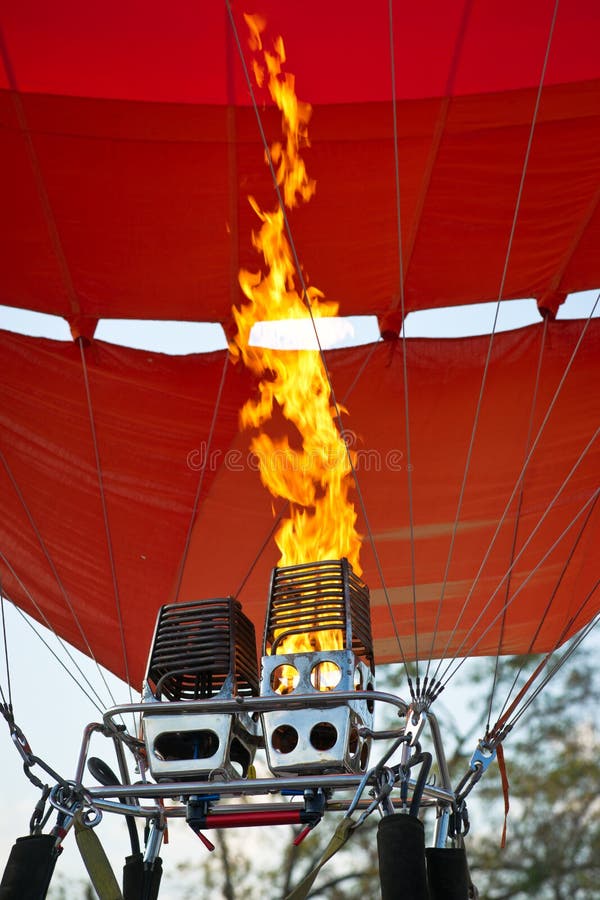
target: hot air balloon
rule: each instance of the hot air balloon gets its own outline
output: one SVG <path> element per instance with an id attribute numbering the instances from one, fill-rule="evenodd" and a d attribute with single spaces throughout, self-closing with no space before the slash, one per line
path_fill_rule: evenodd
<path id="1" fill-rule="evenodd" d="M 135 802 L 183 795 L 193 829 L 276 822 L 232 817 L 202 798 L 220 771 L 219 791 L 245 793 L 255 748 L 266 742 L 272 782 L 314 791 L 294 821 L 312 827 L 326 810 L 326 779 L 353 793 L 373 784 L 386 811 L 380 845 L 397 845 L 397 817 L 381 798 L 393 796 L 439 692 L 467 656 L 548 653 L 592 626 L 598 613 L 599 322 L 555 319 L 567 295 L 599 287 L 600 12 L 588 1 L 491 5 L 475 1 L 418 4 L 258 3 L 105 4 L 98 9 L 64 0 L 52 5 L 26 0 L 1 13 L 1 170 L 6 211 L 0 224 L 0 304 L 64 317 L 74 338 L 69 344 L 2 332 L 0 576 L 4 595 L 134 687 L 148 686 L 139 706 L 145 730 L 117 733 L 115 710 L 104 722 L 124 753 L 153 757 L 146 786 L 135 795 L 96 762 L 91 774 L 113 792 L 87 786 L 82 768 L 51 795 L 61 821 L 87 836 L 96 812 Z M 266 488 L 252 427 L 240 429 L 239 411 L 276 381 L 272 364 L 259 373 L 234 351 L 241 328 L 235 314 L 269 267 L 252 237 L 271 210 L 279 211 L 292 269 L 284 278 L 284 301 L 294 289 L 312 322 L 322 296 L 344 315 L 376 315 L 382 340 L 363 347 L 315 351 L 327 378 L 321 394 L 343 447 L 359 539 L 361 572 L 345 553 L 281 562 L 274 536 L 298 497 L 286 481 L 277 501 Z M 339 693 L 317 685 L 312 664 L 273 686 L 275 645 L 312 589 L 311 623 L 329 609 L 342 636 Z M 535 297 L 540 321 L 527 328 L 477 337 L 408 339 L 401 326 L 414 311 Z M 220 323 L 231 350 L 176 357 L 110 345 L 95 338 L 98 322 L 108 319 Z M 280 34 L 278 84 L 295 84 L 311 123 L 296 130 L 311 187 L 310 202 L 291 204 L 283 194 L 282 114 L 255 59 Z M 415 664 L 400 711 L 407 717 L 395 748 L 405 754 L 400 772 L 369 760 L 374 661 Z M 340 759 L 290 761 L 288 716 L 302 713 L 317 756 L 332 751 L 331 732 L 310 715 L 310 706 L 344 711 L 348 740 Z M 269 447 L 298 450 L 300 438 L 279 395 L 270 422 L 258 417 Z M 161 652 L 189 649 L 189 633 L 197 634 L 202 660 L 223 653 L 217 680 L 207 686 L 190 661 L 165 662 Z M 468 768 L 471 776 L 487 766 L 511 724 L 516 705 L 483 740 Z M 182 722 L 196 703 L 207 703 L 224 730 Z M 448 782 L 429 798 L 450 817 L 459 794 Z M 264 632 L 261 668 L 269 696 L 259 696 L 255 634 Z M 415 773 L 412 810 L 411 835 L 427 777 Z M 4 706 L 23 754 L 30 752 L 16 719 Z M 398 874 L 384 861 L 381 874 L 388 891 Z M 59 838 L 53 833 L 39 852 L 50 860 Z M 218 762 L 211 732 L 232 756 Z M 125 898 L 143 896 L 137 880 Z M 255 24 L 249 47 L 247 13 Z"/>

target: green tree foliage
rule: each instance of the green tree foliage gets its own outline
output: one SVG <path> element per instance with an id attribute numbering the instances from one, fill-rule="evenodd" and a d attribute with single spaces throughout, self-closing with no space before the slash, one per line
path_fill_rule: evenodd
<path id="1" fill-rule="evenodd" d="M 600 735 L 596 722 L 597 674 L 589 658 L 580 652 L 566 671 L 541 692 L 527 715 L 505 741 L 511 808 L 508 820 L 508 841 L 504 850 L 499 849 L 500 817 L 497 803 L 492 821 L 496 825 L 483 837 L 474 836 L 468 848 L 473 876 L 486 900 L 521 900 L 528 897 L 543 900 L 594 900 L 599 896 L 600 874 Z M 498 772 L 494 766 L 479 787 L 480 802 L 491 803 L 502 794 Z M 508 681 L 516 663 L 503 664 L 502 682 Z"/>

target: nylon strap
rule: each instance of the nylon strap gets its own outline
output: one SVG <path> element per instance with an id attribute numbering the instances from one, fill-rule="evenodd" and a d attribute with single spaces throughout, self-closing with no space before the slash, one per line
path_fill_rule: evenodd
<path id="1" fill-rule="evenodd" d="M 81 809 L 74 816 L 74 826 L 77 844 L 91 881 L 100 900 L 123 900 L 123 896 L 105 852 L 95 831 L 84 823 Z"/>
<path id="2" fill-rule="evenodd" d="M 496 748 L 498 765 L 501 777 L 504 801 L 504 821 L 500 847 L 504 849 L 506 845 L 507 827 L 507 820 L 510 807 L 509 796 L 509 785 L 503 749 L 503 745 L 499 743 Z"/>
<path id="3" fill-rule="evenodd" d="M 348 840 L 356 823 L 353 819 L 346 817 L 339 822 L 331 839 L 318 862 L 315 866 L 308 874 L 283 900 L 305 900 L 319 872 L 326 862 L 334 856 L 344 845 Z"/>

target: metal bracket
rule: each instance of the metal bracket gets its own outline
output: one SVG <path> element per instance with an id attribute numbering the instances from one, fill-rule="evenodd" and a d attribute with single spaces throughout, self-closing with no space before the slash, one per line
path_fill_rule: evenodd
<path id="1" fill-rule="evenodd" d="M 411 706 L 406 713 L 406 722 L 404 731 L 405 735 L 410 736 L 409 746 L 413 747 L 417 742 L 422 732 L 427 718 L 423 711 L 420 711 Z"/>
<path id="2" fill-rule="evenodd" d="M 496 749 L 480 740 L 471 758 L 470 765 L 471 771 L 481 767 L 482 773 L 486 771 L 491 763 L 496 757 Z"/>
<path id="3" fill-rule="evenodd" d="M 480 740 L 471 758 L 469 768 L 465 775 L 458 785 L 455 791 L 457 805 L 460 806 L 461 803 L 481 778 L 492 762 L 496 757 L 496 749 L 486 742 L 482 740 Z"/>

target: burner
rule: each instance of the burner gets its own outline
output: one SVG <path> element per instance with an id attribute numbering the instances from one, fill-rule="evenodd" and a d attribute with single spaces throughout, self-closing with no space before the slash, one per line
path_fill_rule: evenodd
<path id="1" fill-rule="evenodd" d="M 158 780 L 207 779 L 214 771 L 225 777 L 246 776 L 258 741 L 255 724 L 247 714 L 217 714 L 202 710 L 203 701 L 258 695 L 258 679 L 254 626 L 242 612 L 240 603 L 230 598 L 165 605 L 159 611 L 146 674 L 144 697 L 147 707 L 142 719 L 144 737 L 151 774 Z M 197 701 L 197 711 L 170 714 L 163 711 L 171 701 Z"/>
<path id="2" fill-rule="evenodd" d="M 320 693 L 331 695 L 343 691 L 368 691 L 374 689 L 374 666 L 370 620 L 368 587 L 356 576 L 347 559 L 342 559 L 277 568 L 273 571 L 263 644 L 261 696 L 302 695 L 307 702 L 301 708 L 285 711 L 264 712 L 262 718 L 269 767 L 274 775 L 335 772 L 359 773 L 366 770 L 371 742 L 359 735 L 359 726 L 373 724 L 373 702 L 363 699 L 340 701 L 339 705 L 319 708 L 314 702 Z"/>

